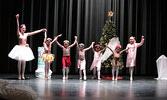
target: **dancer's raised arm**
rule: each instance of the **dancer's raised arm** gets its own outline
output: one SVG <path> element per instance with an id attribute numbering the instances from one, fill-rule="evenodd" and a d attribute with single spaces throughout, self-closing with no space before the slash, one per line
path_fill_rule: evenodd
<path id="1" fill-rule="evenodd" d="M 137 47 L 139 47 L 143 45 L 144 41 L 144 36 L 141 36 L 141 42 L 139 43 L 137 43 Z"/>
<path id="2" fill-rule="evenodd" d="M 39 29 L 41 30 L 32 31 L 34 32 L 30 32 L 26 33 L 29 35 L 26 36 L 31 36 L 38 33 L 42 32 L 46 32 L 48 30 L 46 29 Z"/>
<path id="3" fill-rule="evenodd" d="M 92 43 L 89 47 L 84 49 L 86 51 L 90 49 L 92 48 L 90 47 L 92 47 L 94 43 L 92 41 Z"/>
<path id="4" fill-rule="evenodd" d="M 128 49 L 125 49 L 121 51 L 120 52 L 121 55 L 123 52 L 128 50 L 130 48 L 126 48 Z"/>
<path id="5" fill-rule="evenodd" d="M 18 36 L 20 32 L 19 27 L 19 14 L 16 15 L 17 25 L 17 34 Z"/>
<path id="6" fill-rule="evenodd" d="M 60 44 L 57 40 L 58 38 L 62 36 L 62 34 L 61 34 L 59 35 L 58 35 L 56 40 L 55 40 L 58 46 L 62 48 L 64 47 L 64 46 Z"/>
<path id="7" fill-rule="evenodd" d="M 62 34 L 59 35 L 54 37 L 54 40 L 51 42 L 51 46 L 57 39 L 57 38 L 61 36 Z"/>
<path id="8" fill-rule="evenodd" d="M 69 46 L 69 48 L 73 47 L 77 42 L 77 36 L 74 37 L 75 39 L 74 43 Z"/>
<path id="9" fill-rule="evenodd" d="M 114 55 L 114 51 L 108 46 L 106 47 L 109 48 L 112 52 Z"/>
<path id="10" fill-rule="evenodd" d="M 107 43 L 105 43 L 105 48 L 100 51 L 102 53 L 106 50 L 107 46 Z"/>
<path id="11" fill-rule="evenodd" d="M 79 47 L 79 46 L 78 42 L 76 43 L 77 47 L 77 50 L 81 49 Z"/>
<path id="12" fill-rule="evenodd" d="M 91 45 L 93 53 L 95 52 L 94 47 L 93 46 L 95 42 L 94 41 L 92 45 Z"/>

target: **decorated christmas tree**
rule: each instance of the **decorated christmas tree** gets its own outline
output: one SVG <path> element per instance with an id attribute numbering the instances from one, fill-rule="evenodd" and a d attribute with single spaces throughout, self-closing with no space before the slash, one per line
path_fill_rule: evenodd
<path id="1" fill-rule="evenodd" d="M 114 22 L 110 20 L 114 13 L 111 11 L 109 13 L 108 11 L 109 20 L 107 20 L 104 26 L 102 36 L 100 39 L 100 41 L 101 49 L 105 47 L 105 43 L 109 43 L 109 42 L 113 37 L 117 37 L 116 30 L 116 26 Z M 107 67 L 111 67 L 111 62 L 113 58 L 113 55 L 110 56 L 112 57 L 110 57 L 102 63 L 102 67 L 109 68 Z M 120 68 L 121 70 L 124 66 L 123 61 L 121 56 L 120 59 L 121 57 L 120 61 L 121 65 Z"/>

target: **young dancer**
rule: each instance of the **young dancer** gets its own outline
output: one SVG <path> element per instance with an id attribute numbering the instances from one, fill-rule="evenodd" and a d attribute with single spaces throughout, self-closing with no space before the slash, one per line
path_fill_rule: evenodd
<path id="1" fill-rule="evenodd" d="M 69 67 L 71 65 L 70 56 L 70 50 L 77 42 L 77 36 L 75 36 L 75 40 L 73 44 L 71 45 L 69 45 L 69 41 L 68 40 L 64 40 L 64 46 L 62 45 L 56 40 L 57 45 L 61 47 L 63 51 L 62 64 L 63 70 L 62 68 L 63 76 L 63 80 L 66 79 L 68 79 Z M 57 40 L 59 36 L 60 38 L 62 35 L 62 34 L 58 36 L 57 35 Z"/>
<path id="2" fill-rule="evenodd" d="M 28 37 L 41 32 L 45 32 L 47 31 L 46 29 L 42 29 L 32 32 L 25 33 L 26 29 L 26 25 L 25 24 L 21 24 L 19 29 L 19 14 L 16 15 L 17 24 L 17 28 L 18 44 L 20 45 L 16 45 L 11 51 L 8 55 L 9 57 L 13 59 L 18 60 L 18 78 L 19 80 L 23 79 L 23 80 L 25 79 L 24 74 L 26 65 L 26 61 L 30 61 L 30 60 L 34 59 L 34 56 L 32 51 L 28 45 L 27 42 L 27 37 Z M 21 67 L 22 69 L 22 75 L 21 72 Z"/>
<path id="3" fill-rule="evenodd" d="M 125 49 L 121 51 L 120 52 L 121 47 L 120 46 L 116 46 L 115 51 L 113 51 L 110 47 L 106 46 L 112 51 L 113 55 L 113 59 L 111 65 L 112 63 L 112 79 L 114 82 L 114 74 L 116 70 L 116 76 L 115 80 L 117 81 L 119 71 L 120 61 L 119 62 L 120 59 L 120 55 L 125 51 L 129 49 Z"/>
<path id="4" fill-rule="evenodd" d="M 126 67 L 130 68 L 129 69 L 130 75 L 130 80 L 132 81 L 133 80 L 133 76 L 134 66 L 136 66 L 136 58 L 137 48 L 143 45 L 144 41 L 144 36 L 141 36 L 141 42 L 140 43 L 136 43 L 135 37 L 131 36 L 129 40 L 130 43 L 127 45 L 126 49 L 129 49 L 125 52 L 129 53 L 127 55 Z"/>
<path id="5" fill-rule="evenodd" d="M 84 79 L 85 81 L 86 79 L 86 68 L 85 70 L 86 64 L 85 55 L 85 51 L 89 50 L 89 48 L 90 50 L 92 46 L 93 48 L 93 41 L 90 47 L 89 45 L 88 49 L 87 47 L 86 49 L 85 46 L 83 43 L 80 43 L 79 46 L 77 42 L 77 49 L 79 54 L 78 65 L 80 77 L 80 80 L 82 80 L 82 71 L 83 69 Z"/>
<path id="6" fill-rule="evenodd" d="M 52 39 L 51 38 L 47 38 L 47 35 L 45 31 L 45 35 L 43 44 L 45 52 L 42 56 L 41 60 L 44 61 L 45 61 L 45 79 L 49 80 L 47 79 L 49 79 L 48 75 L 49 73 L 50 65 L 52 62 L 53 60 L 54 62 L 54 54 L 51 54 L 51 49 L 52 45 L 57 39 L 57 38 L 56 36 L 52 42 Z"/>
<path id="7" fill-rule="evenodd" d="M 107 46 L 107 43 L 105 44 L 105 48 L 101 50 L 100 49 L 100 45 L 98 44 L 95 45 L 95 50 L 92 45 L 92 50 L 94 53 L 94 59 L 92 64 L 90 68 L 90 70 L 93 70 L 93 75 L 92 79 L 94 79 L 96 76 L 96 66 L 97 68 L 98 76 L 98 80 L 100 80 L 100 76 L 101 64 L 101 52 L 102 54 L 105 50 Z"/>

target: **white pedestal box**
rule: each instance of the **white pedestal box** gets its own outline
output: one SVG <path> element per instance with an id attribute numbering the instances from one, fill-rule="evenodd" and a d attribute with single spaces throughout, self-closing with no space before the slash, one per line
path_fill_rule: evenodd
<path id="1" fill-rule="evenodd" d="M 156 61 L 157 65 L 158 76 L 159 77 L 155 79 L 159 80 L 167 80 L 167 57 L 165 55 L 161 55 Z"/>

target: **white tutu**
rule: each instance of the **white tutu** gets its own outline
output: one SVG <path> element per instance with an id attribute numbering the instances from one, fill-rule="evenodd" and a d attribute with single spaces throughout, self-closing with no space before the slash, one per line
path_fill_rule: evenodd
<path id="1" fill-rule="evenodd" d="M 16 60 L 20 60 L 29 61 L 34 59 L 34 56 L 32 50 L 31 51 L 30 47 L 27 47 L 16 45 L 11 51 L 8 55 L 9 57 Z"/>

